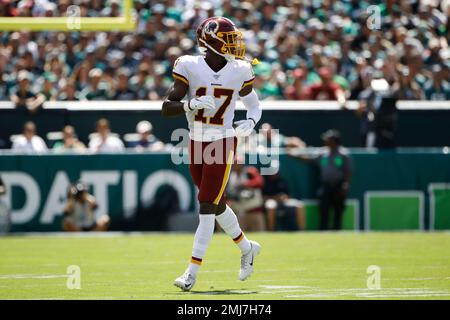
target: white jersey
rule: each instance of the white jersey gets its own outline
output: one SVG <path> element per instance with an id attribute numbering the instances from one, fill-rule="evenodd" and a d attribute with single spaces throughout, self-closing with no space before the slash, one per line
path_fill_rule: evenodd
<path id="1" fill-rule="evenodd" d="M 235 136 L 233 125 L 236 101 L 239 97 L 239 93 L 244 87 L 253 83 L 255 77 L 250 63 L 242 60 L 237 59 L 228 63 L 218 72 L 213 71 L 206 62 L 203 56 L 193 56 L 185 55 L 176 60 L 173 70 L 173 77 L 186 83 L 189 87 L 189 99 L 199 96 L 209 95 L 214 96 L 215 100 L 216 108 L 212 110 L 197 110 L 186 112 L 190 133 L 190 139 L 197 141 L 212 141 L 228 137 Z"/>

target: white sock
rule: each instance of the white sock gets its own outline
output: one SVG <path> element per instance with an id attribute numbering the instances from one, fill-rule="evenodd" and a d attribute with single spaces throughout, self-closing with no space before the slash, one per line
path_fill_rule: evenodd
<path id="1" fill-rule="evenodd" d="M 199 224 L 195 234 L 193 247 L 191 261 L 188 268 L 188 271 L 195 276 L 197 273 L 201 264 L 206 251 L 214 232 L 215 222 L 215 214 L 199 214 Z"/>
<path id="2" fill-rule="evenodd" d="M 243 254 L 249 252 L 251 248 L 251 245 L 249 241 L 242 231 L 239 225 L 238 220 L 235 214 L 231 208 L 227 205 L 225 210 L 222 214 L 215 216 L 218 223 L 225 232 L 225 233 L 229 235 L 238 246 Z"/>

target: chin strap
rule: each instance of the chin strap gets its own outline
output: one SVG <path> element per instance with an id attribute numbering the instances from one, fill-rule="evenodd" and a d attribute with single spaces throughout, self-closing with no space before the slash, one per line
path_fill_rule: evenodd
<path id="1" fill-rule="evenodd" d="M 199 40 L 203 43 L 203 45 L 215 53 L 223 57 L 228 61 L 230 62 L 234 60 L 235 58 L 234 56 L 230 54 L 226 54 L 220 53 L 207 43 L 202 39 Z M 205 53 L 206 55 L 206 52 Z"/>
<path id="2" fill-rule="evenodd" d="M 223 57 L 229 62 L 233 61 L 236 59 L 235 56 L 232 55 L 227 53 L 227 54 L 220 53 L 202 39 L 199 39 L 206 48 L 200 47 L 199 49 L 201 54 L 205 55 L 206 54 L 206 50 L 209 49 L 213 51 L 215 53 Z M 256 58 L 252 59 L 245 57 L 242 60 L 249 62 L 250 64 L 254 66 L 259 64 L 261 62 Z"/>

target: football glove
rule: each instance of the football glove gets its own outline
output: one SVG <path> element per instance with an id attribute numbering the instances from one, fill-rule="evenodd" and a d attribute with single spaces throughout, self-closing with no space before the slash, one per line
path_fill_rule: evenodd
<path id="1" fill-rule="evenodd" d="M 236 125 L 235 129 L 237 136 L 244 137 L 248 136 L 252 133 L 255 126 L 255 121 L 252 119 L 245 119 L 247 120 L 242 120 L 234 122 L 234 125 Z"/>
<path id="2" fill-rule="evenodd" d="M 201 109 L 213 109 L 216 107 L 214 97 L 210 96 L 200 96 L 202 97 L 197 97 L 192 99 L 189 101 L 185 101 L 184 104 L 184 109 L 186 112 Z"/>

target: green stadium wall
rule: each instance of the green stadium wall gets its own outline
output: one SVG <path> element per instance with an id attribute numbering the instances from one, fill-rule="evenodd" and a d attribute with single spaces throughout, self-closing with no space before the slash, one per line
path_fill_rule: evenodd
<path id="1" fill-rule="evenodd" d="M 121 135 L 134 132 L 138 122 L 145 119 L 153 122 L 155 135 L 166 143 L 170 142 L 171 134 L 176 128 L 186 128 L 186 117 L 178 117 L 168 120 L 161 115 L 161 110 L 90 110 L 88 106 L 84 111 L 80 106 L 79 110 L 53 109 L 40 110 L 35 115 L 12 109 L 0 109 L 0 139 L 8 146 L 10 145 L 9 136 L 21 133 L 23 125 L 26 121 L 30 120 L 36 123 L 39 134 L 45 138 L 45 134 L 49 131 L 61 131 L 64 125 L 69 124 L 74 126 L 80 139 L 87 144 L 89 134 L 95 131 L 95 122 L 100 118 L 104 117 L 110 121 L 113 132 Z M 360 120 L 356 115 L 354 110 L 324 110 L 319 108 L 316 110 L 265 110 L 261 122 L 269 122 L 284 135 L 301 137 L 309 146 L 321 146 L 320 134 L 333 127 L 341 131 L 344 144 L 348 147 L 361 147 Z M 441 110 L 399 110 L 399 114 L 396 138 L 398 146 L 411 147 L 427 147 L 450 146 L 449 124 L 450 120 L 450 108 Z M 236 119 L 241 119 L 245 117 L 244 111 L 238 109 Z"/>
<path id="2" fill-rule="evenodd" d="M 181 211 L 185 214 L 192 214 L 196 209 L 195 192 L 186 164 L 177 165 L 172 162 L 170 154 L 127 154 L 66 155 L 0 155 L 0 174 L 8 187 L 8 194 L 1 199 L 12 209 L 12 231 L 61 231 L 62 212 L 68 183 L 81 179 L 89 183 L 91 190 L 96 196 L 99 203 L 99 210 L 110 214 L 115 228 L 119 229 L 132 219 L 135 208 L 151 203 L 158 194 L 160 187 L 169 184 L 178 191 Z M 353 152 L 353 179 L 349 195 L 349 200 L 344 219 L 344 230 L 450 230 L 450 155 L 440 152 Z M 315 230 L 318 226 L 318 213 L 315 198 L 318 182 L 316 169 L 286 155 L 280 155 L 280 173 L 288 182 L 293 197 L 305 200 L 307 215 L 307 230 Z"/>

